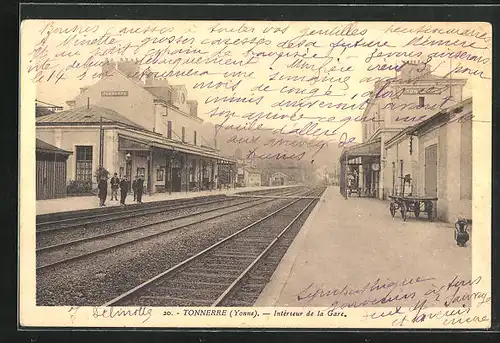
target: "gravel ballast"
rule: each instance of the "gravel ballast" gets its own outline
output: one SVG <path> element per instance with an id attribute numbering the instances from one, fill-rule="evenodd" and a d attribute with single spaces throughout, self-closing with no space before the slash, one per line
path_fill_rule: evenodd
<path id="1" fill-rule="evenodd" d="M 69 263 L 52 269 L 37 271 L 37 305 L 42 306 L 60 305 L 71 306 L 96 306 L 102 304 L 211 245 L 245 226 L 290 202 L 290 200 L 276 200 L 261 206 L 241 211 L 197 225 L 187 230 L 181 230 L 102 253 L 90 258 Z"/>

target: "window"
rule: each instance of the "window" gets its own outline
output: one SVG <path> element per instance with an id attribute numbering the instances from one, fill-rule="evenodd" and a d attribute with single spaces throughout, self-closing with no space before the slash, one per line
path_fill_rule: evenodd
<path id="1" fill-rule="evenodd" d="M 198 132 L 194 131 L 194 145 L 197 145 L 197 133 Z"/>
<path id="2" fill-rule="evenodd" d="M 156 181 L 163 181 L 164 179 L 164 170 L 163 168 L 159 168 L 158 170 L 157 168 L 157 174 Z"/>
<path id="3" fill-rule="evenodd" d="M 172 121 L 168 121 L 167 124 L 167 138 L 170 139 L 172 138 Z"/>
<path id="4" fill-rule="evenodd" d="M 92 166 L 93 146 L 76 146 L 76 175 L 75 179 L 78 181 L 92 181 Z"/>
<path id="5" fill-rule="evenodd" d="M 185 134 L 185 127 L 182 127 L 182 142 L 185 142 L 185 137 L 186 139 Z"/>
<path id="6" fill-rule="evenodd" d="M 419 107 L 424 107 L 425 103 L 425 97 L 421 96 L 419 98 Z"/>

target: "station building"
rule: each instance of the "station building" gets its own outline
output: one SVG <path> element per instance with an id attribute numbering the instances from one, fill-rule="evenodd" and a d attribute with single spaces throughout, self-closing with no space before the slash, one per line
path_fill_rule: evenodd
<path id="1" fill-rule="evenodd" d="M 95 173 L 101 164 L 110 174 L 116 173 L 131 180 L 137 176 L 142 176 L 149 192 L 180 191 L 202 190 L 216 188 L 218 182 L 231 183 L 235 176 L 235 159 L 221 156 L 217 150 L 198 133 L 203 120 L 197 114 L 198 102 L 187 99 L 187 88 L 182 85 L 172 85 L 165 79 L 156 79 L 150 75 L 143 81 L 136 77 L 140 74 L 138 64 L 130 59 L 117 62 L 111 61 L 103 67 L 101 80 L 88 87 L 81 88 L 80 93 L 67 103 L 71 109 L 38 117 L 36 123 L 37 138 L 74 153 L 68 158 L 67 179 L 91 183 L 95 189 L 97 181 Z"/>
<path id="2" fill-rule="evenodd" d="M 437 219 L 448 222 L 453 222 L 460 218 L 472 219 L 472 129 L 473 125 L 472 104 L 472 97 L 444 110 L 438 112 L 419 123 L 405 129 L 385 143 L 387 160 L 393 172 L 387 178 L 392 184 L 391 194 L 395 194 L 420 195 L 437 198 L 435 213 Z"/>
<path id="3" fill-rule="evenodd" d="M 363 115 L 366 120 L 362 122 L 362 143 L 344 148 L 340 158 L 340 186 L 342 194 L 347 195 L 348 183 L 353 183 L 362 195 L 386 200 L 393 192 L 400 179 L 393 184 L 392 174 L 400 175 L 402 169 L 403 178 L 407 173 L 407 169 L 417 162 L 410 159 L 403 165 L 395 164 L 399 169 L 395 171 L 392 163 L 388 159 L 386 146 L 387 142 L 394 143 L 393 138 L 409 127 L 425 121 L 436 113 L 453 106 L 462 101 L 463 86 L 467 83 L 465 79 L 444 78 L 432 74 L 430 65 L 416 61 L 407 61 L 402 66 L 395 77 L 389 80 L 383 80 L 376 82 Z"/>

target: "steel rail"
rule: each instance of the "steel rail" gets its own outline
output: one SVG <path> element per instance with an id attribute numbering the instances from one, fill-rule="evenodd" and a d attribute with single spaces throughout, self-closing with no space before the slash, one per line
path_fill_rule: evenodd
<path id="1" fill-rule="evenodd" d="M 49 229 L 37 230 L 37 233 L 43 233 L 59 231 L 71 228 L 92 224 L 108 222 L 108 221 L 125 219 L 135 217 L 139 215 L 146 215 L 158 213 L 167 210 L 178 210 L 197 206 L 198 205 L 207 205 L 227 200 L 220 199 L 206 202 L 202 201 L 208 199 L 194 199 L 189 199 L 180 205 L 170 204 L 160 204 L 129 210 L 124 209 L 119 211 L 108 213 L 104 213 L 89 215 L 73 218 L 67 218 L 58 220 L 36 223 L 37 228 L 60 224 L 69 223 L 68 225 Z M 100 220 L 87 223 L 78 223 L 80 222 L 71 223 L 77 221 L 96 219 L 94 218 L 104 218 Z M 232 199 L 228 197 L 227 201 L 231 201 Z M 276 191 L 276 189 L 268 191 L 272 192 Z M 285 193 L 290 190 L 286 188 Z M 213 195 L 216 196 L 224 196 L 222 195 Z M 210 198 L 207 196 L 203 198 Z"/>
<path id="2" fill-rule="evenodd" d="M 103 306 L 112 306 L 140 291 L 159 279 L 179 270 L 180 268 L 185 266 L 189 263 L 203 256 L 223 244 L 267 219 L 281 212 L 296 203 L 303 199 L 295 199 L 288 204 L 263 217 L 232 234 L 212 245 L 204 249 L 200 252 L 192 256 L 161 273 L 153 277 L 137 286 L 105 303 Z"/>
<path id="3" fill-rule="evenodd" d="M 237 286 L 242 280 L 254 267 L 269 251 L 278 241 L 289 229 L 316 200 L 314 199 L 309 202 L 299 213 L 272 241 L 254 260 L 237 278 L 219 297 L 217 300 L 212 303 L 212 307 L 218 306 L 222 301 L 226 300 L 229 295 L 234 291 Z"/>
<path id="4" fill-rule="evenodd" d="M 41 252 L 55 249 L 74 244 L 98 239 L 136 230 L 143 228 L 165 223 L 190 217 L 207 213 L 219 210 L 221 208 L 216 208 L 202 211 L 190 214 L 182 215 L 175 217 L 161 220 L 150 223 L 135 226 L 121 230 L 114 231 L 102 234 L 69 241 L 48 246 L 37 248 L 36 251 L 37 253 Z M 225 207 L 228 208 L 245 204 L 251 202 L 256 201 L 256 199 L 250 199 L 250 200 L 239 202 Z M 206 205 L 207 203 L 202 203 L 204 204 L 199 204 L 189 207 L 193 207 L 199 205 Z M 233 201 L 237 199 L 228 199 L 228 201 Z M 217 201 L 208 203 L 209 204 L 215 203 L 220 201 Z"/>
<path id="5" fill-rule="evenodd" d="M 198 224 L 214 219 L 218 218 L 240 211 L 253 207 L 254 207 L 270 202 L 276 201 L 276 199 L 271 199 L 247 206 L 243 208 L 237 209 L 217 215 L 213 216 L 194 222 L 174 227 L 169 229 L 128 241 L 106 247 L 106 248 L 96 250 L 86 253 L 78 255 L 36 267 L 36 271 L 59 265 L 68 262 L 77 260 L 103 252 L 116 248 L 127 245 L 131 244 L 154 237 L 169 233 L 189 226 Z M 156 225 L 162 223 L 157 223 L 153 224 L 147 224 L 140 227 L 149 226 Z M 243 203 L 255 201 L 253 199 Z M 212 212 L 220 209 L 209 210 Z"/>
<path id="6" fill-rule="evenodd" d="M 168 205 L 154 205 L 150 207 L 145 207 L 129 210 L 124 209 L 124 210 L 115 212 L 98 214 L 72 218 L 68 218 L 47 222 L 36 223 L 37 227 L 43 227 L 52 225 L 63 224 L 67 222 L 71 224 L 66 225 L 66 226 L 41 230 L 37 231 L 37 233 L 42 233 L 51 232 L 92 224 L 102 223 L 114 220 L 125 219 L 142 215 L 152 214 L 161 212 L 165 210 L 174 210 L 192 207 L 202 204 L 204 205 L 218 202 L 221 200 L 206 202 L 199 200 L 193 200 L 188 203 L 184 203 L 180 206 L 176 206 L 172 204 Z M 94 218 L 102 218 L 104 219 L 86 223 L 80 223 L 76 221 L 96 219 Z"/>

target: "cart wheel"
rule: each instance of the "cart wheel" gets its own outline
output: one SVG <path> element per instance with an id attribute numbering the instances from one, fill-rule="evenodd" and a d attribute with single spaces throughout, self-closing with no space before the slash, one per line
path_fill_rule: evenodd
<path id="1" fill-rule="evenodd" d="M 393 218 L 395 216 L 396 210 L 395 204 L 392 201 L 390 204 L 390 212 Z"/>
<path id="2" fill-rule="evenodd" d="M 405 221 L 406 223 L 407 218 L 407 214 L 406 205 L 403 201 L 400 206 L 401 210 L 401 214 L 404 222 Z"/>
<path id="3" fill-rule="evenodd" d="M 414 205 L 414 213 L 416 218 L 419 218 L 420 212 L 420 204 L 419 202 L 415 202 Z"/>

